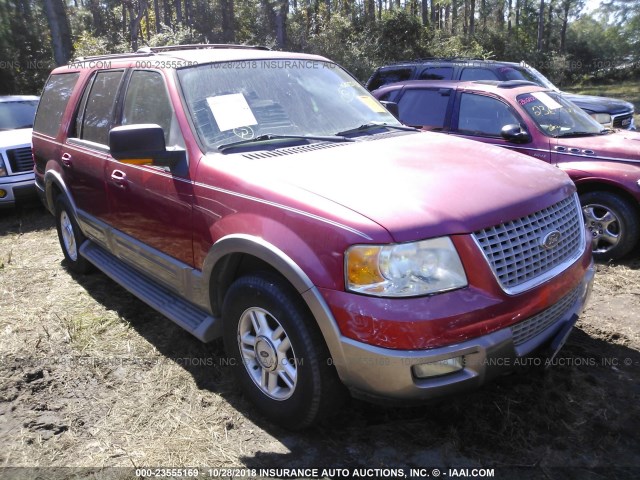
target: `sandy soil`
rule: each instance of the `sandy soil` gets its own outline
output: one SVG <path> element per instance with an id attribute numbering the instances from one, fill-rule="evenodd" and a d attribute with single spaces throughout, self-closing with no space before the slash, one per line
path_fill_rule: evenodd
<path id="1" fill-rule="evenodd" d="M 620 265 L 599 265 L 592 300 L 552 369 L 530 368 L 502 378 L 480 390 L 435 404 L 412 408 L 385 408 L 354 401 L 330 420 L 308 431 L 294 434 L 264 422 L 236 390 L 229 371 L 219 363 L 223 355 L 221 343 L 202 344 L 99 273 L 76 277 L 65 270 L 52 216 L 37 207 L 0 213 L 0 467 L 114 467 L 170 466 L 280 468 L 308 467 L 425 468 L 456 468 L 495 467 L 496 478 L 637 478 L 640 474 L 640 253 Z M 4 469 L 0 475 L 8 478 L 22 471 Z M 67 470 L 60 478 L 71 477 L 73 472 Z"/>

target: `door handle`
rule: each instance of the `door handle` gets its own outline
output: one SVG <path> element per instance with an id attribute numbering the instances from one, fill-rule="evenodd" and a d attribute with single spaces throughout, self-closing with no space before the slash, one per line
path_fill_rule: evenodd
<path id="1" fill-rule="evenodd" d="M 63 153 L 61 157 L 61 161 L 64 167 L 71 167 L 72 165 L 72 158 L 70 154 L 68 153 Z"/>
<path id="2" fill-rule="evenodd" d="M 113 183 L 120 188 L 124 188 L 126 187 L 128 182 L 127 183 L 126 175 L 125 173 L 119 170 L 113 170 L 111 174 L 111 178 L 112 182 Z"/>

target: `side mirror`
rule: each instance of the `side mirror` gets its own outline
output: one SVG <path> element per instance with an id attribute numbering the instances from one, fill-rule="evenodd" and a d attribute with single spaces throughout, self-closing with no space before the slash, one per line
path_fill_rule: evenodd
<path id="1" fill-rule="evenodd" d="M 527 143 L 531 141 L 531 137 L 527 131 L 523 129 L 520 125 L 514 124 L 510 124 L 504 126 L 501 130 L 501 134 L 502 138 L 510 142 L 517 143 Z"/>
<path id="2" fill-rule="evenodd" d="M 388 101 L 380 101 L 380 102 L 394 117 L 398 119 L 399 117 L 399 111 L 398 104 L 394 102 Z"/>
<path id="3" fill-rule="evenodd" d="M 109 143 L 110 153 L 112 157 L 119 161 L 134 160 L 148 160 L 154 165 L 165 167 L 174 167 L 182 159 L 186 158 L 184 151 L 168 151 L 166 147 L 163 128 L 156 124 L 136 124 L 116 127 L 110 130 L 109 135 Z"/>

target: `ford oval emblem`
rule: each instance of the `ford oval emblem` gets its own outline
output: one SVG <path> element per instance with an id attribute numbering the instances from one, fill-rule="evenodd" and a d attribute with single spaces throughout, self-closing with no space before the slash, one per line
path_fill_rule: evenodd
<path id="1" fill-rule="evenodd" d="M 544 249 L 549 250 L 555 248 L 559 243 L 561 239 L 561 232 L 557 230 L 549 232 L 542 237 L 540 244 Z"/>

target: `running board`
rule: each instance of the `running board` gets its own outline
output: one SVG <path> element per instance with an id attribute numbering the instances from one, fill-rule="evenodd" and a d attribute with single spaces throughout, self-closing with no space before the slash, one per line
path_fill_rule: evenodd
<path id="1" fill-rule="evenodd" d="M 110 253 L 88 239 L 80 248 L 80 254 L 105 274 L 131 293 L 202 341 L 208 342 L 222 335 L 222 327 L 221 320 L 212 316 L 208 313 L 182 298 L 168 289 L 154 282 Z"/>

